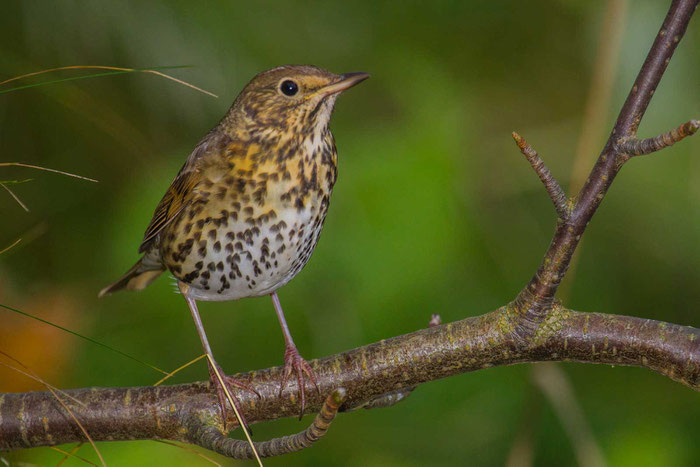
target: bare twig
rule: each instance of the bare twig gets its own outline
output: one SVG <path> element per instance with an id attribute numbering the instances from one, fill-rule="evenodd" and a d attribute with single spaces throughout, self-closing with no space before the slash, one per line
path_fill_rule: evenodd
<path id="1" fill-rule="evenodd" d="M 569 179 L 569 193 L 573 196 L 580 188 L 586 178 L 599 146 L 607 131 L 605 127 L 610 110 L 610 104 L 619 65 L 619 56 L 625 29 L 628 4 L 628 0 L 607 0 L 605 9 L 602 14 L 602 21 L 594 64 L 581 127 Z"/>
<path id="2" fill-rule="evenodd" d="M 598 42 L 595 62 L 593 68 L 581 129 L 578 137 L 576 150 L 569 179 L 569 190 L 570 196 L 574 196 L 586 180 L 591 162 L 595 157 L 597 149 L 606 132 L 607 117 L 610 112 L 610 103 L 620 63 L 619 57 L 626 24 L 628 4 L 628 0 L 607 0 Z M 582 248 L 579 246 L 571 259 L 567 274 L 567 281 L 563 282 L 558 294 L 559 299 L 563 301 L 567 298 L 575 275 Z"/>
<path id="3" fill-rule="evenodd" d="M 535 150 L 517 133 L 513 131 L 512 136 L 519 148 L 541 180 L 545 187 L 553 203 L 558 216 L 561 220 L 567 220 L 570 215 L 569 201 L 560 185 L 552 175 L 548 168 Z"/>
<path id="4" fill-rule="evenodd" d="M 664 133 L 652 138 L 642 139 L 632 138 L 621 141 L 618 146 L 618 150 L 621 154 L 625 154 L 631 156 L 647 155 L 673 145 L 683 139 L 696 133 L 700 126 L 700 120 L 691 120 L 668 132 Z"/>
<path id="5" fill-rule="evenodd" d="M 333 391 L 325 400 L 321 410 L 307 429 L 299 433 L 262 442 L 255 442 L 253 447 L 248 443 L 241 440 L 228 438 L 213 425 L 204 422 L 200 419 L 195 419 L 190 422 L 188 428 L 188 435 L 191 441 L 226 456 L 238 459 L 252 459 L 257 457 L 256 449 L 262 457 L 272 457 L 298 451 L 310 446 L 326 434 L 340 407 L 346 397 L 345 389 L 340 388 Z"/>
<path id="6" fill-rule="evenodd" d="M 533 277 L 512 303 L 511 307 L 518 321 L 517 332 L 522 339 L 531 339 L 546 318 L 553 304 L 555 294 L 570 264 L 571 259 L 586 228 L 623 164 L 628 157 L 619 151 L 617 142 L 635 137 L 638 126 L 677 46 L 685 32 L 699 0 L 674 0 L 656 38 L 621 110 L 611 134 L 602 152 L 584 185 L 576 197 L 570 216 L 565 222 L 558 224 L 555 233 L 542 262 Z"/>
<path id="7" fill-rule="evenodd" d="M 605 9 L 602 13 L 602 21 L 584 114 L 569 179 L 569 192 L 575 194 L 580 189 L 584 182 L 598 146 L 604 138 L 611 99 L 619 68 L 619 57 L 626 24 L 628 0 L 607 0 Z M 569 417 L 565 419 L 569 412 L 555 408 L 555 412 L 563 425 L 568 426 L 570 418 L 578 421 L 578 430 L 567 429 L 566 432 L 578 458 L 580 467 L 602 464 L 595 460 L 602 460 L 601 449 L 598 445 L 573 390 L 568 391 L 569 405 L 578 409 L 578 417 Z M 529 430 L 531 430 L 530 419 L 536 417 L 535 413 L 542 410 L 543 404 L 535 403 L 525 409 L 521 433 L 516 439 L 509 458 L 514 464 L 520 460 L 519 454 L 530 452 L 528 463 L 523 465 L 533 465 L 533 440 Z M 530 373 L 530 378 L 535 379 L 545 371 L 549 371 L 561 380 L 560 387 L 570 387 L 571 383 L 567 374 L 557 363 L 535 365 Z M 564 301 L 568 298 L 581 254 L 580 244 L 571 260 L 567 273 L 568 281 L 563 282 L 557 293 L 560 300 Z M 545 378 L 545 382 L 551 382 L 555 378 Z M 554 405 L 554 398 L 548 398 L 550 404 Z M 579 438 L 575 436 L 577 432 L 583 433 Z M 557 392 L 561 389 L 554 387 L 552 391 Z M 595 454 L 587 455 L 588 451 Z"/>

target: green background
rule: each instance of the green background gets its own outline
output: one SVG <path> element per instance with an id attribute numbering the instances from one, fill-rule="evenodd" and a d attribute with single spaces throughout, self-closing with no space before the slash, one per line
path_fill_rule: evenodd
<path id="1" fill-rule="evenodd" d="M 481 314 L 507 303 L 532 276 L 552 235 L 555 217 L 544 190 L 509 136 L 514 129 L 532 143 L 567 190 L 581 128 L 605 7 L 602 1 L 330 2 L 116 1 L 4 1 L 0 21 L 0 79 L 64 65 L 110 65 L 140 68 L 170 65 L 193 65 L 169 73 L 220 95 L 218 100 L 150 74 L 131 74 L 67 82 L 0 94 L 0 141 L 3 161 L 22 161 L 98 178 L 97 184 L 28 169 L 0 168 L 0 180 L 35 178 L 32 182 L 10 186 L 32 210 L 26 214 L 8 194 L 0 191 L 0 250 L 22 236 L 23 242 L 0 257 L 0 302 L 57 322 L 164 369 L 173 369 L 202 353 L 185 301 L 173 292 L 172 279 L 162 278 L 146 290 L 97 299 L 96 292 L 129 268 L 156 203 L 197 141 L 220 119 L 242 87 L 259 71 L 285 63 L 314 64 L 336 72 L 369 71 L 373 77 L 339 99 L 332 123 L 339 152 L 340 173 L 322 238 L 307 268 L 279 293 L 300 352 L 310 360 L 425 327 L 432 313 L 440 313 L 444 322 Z M 700 272 L 700 136 L 653 156 L 635 159 L 624 168 L 584 237 L 579 264 L 567 279 L 565 304 L 578 310 L 632 315 L 699 327 Z M 527 432 L 535 465 L 576 465 L 573 447 L 548 399 L 532 383 L 530 364 L 466 374 L 423 385 L 397 407 L 342 414 L 325 438 L 310 450 L 267 461 L 265 465 L 504 465 L 516 440 Z M 648 370 L 578 364 L 561 364 L 603 455 L 610 465 L 691 465 L 700 459 L 700 400 L 695 392 Z M 58 387 L 150 385 L 160 378 L 157 372 L 80 339 L 1 310 L 0 347 Z M 283 340 L 268 297 L 225 303 L 203 303 L 200 309 L 217 360 L 228 373 L 282 364 Z M 639 134 L 649 137 L 700 114 L 700 25 L 695 18 L 654 97 Z M 600 119 L 610 128 L 666 12 L 667 1 L 630 1 L 611 99 Z M 191 452 L 151 441 L 98 444 L 109 465 L 211 465 Z M 8 462 L 56 465 L 63 455 L 47 448 L 0 454 Z M 301 430 L 312 418 L 255 425 L 255 437 L 260 440 Z M 41 385 L 0 367 L 0 391 L 41 390 Z M 207 378 L 206 366 L 200 361 L 174 378 L 175 383 Z M 27 79 L 20 85 L 91 73 L 74 70 Z M 78 454 L 97 461 L 87 444 Z M 209 453 L 225 466 L 238 463 Z M 608 134 L 600 134 L 593 143 L 599 149 Z M 597 152 L 585 155 L 590 166 Z M 84 465 L 73 458 L 63 465 Z"/>

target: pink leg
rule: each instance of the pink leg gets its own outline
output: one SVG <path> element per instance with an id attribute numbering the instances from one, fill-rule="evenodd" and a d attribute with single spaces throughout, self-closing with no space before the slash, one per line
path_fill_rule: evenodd
<path id="1" fill-rule="evenodd" d="M 280 390 L 280 395 L 285 387 L 292 370 L 295 370 L 301 406 L 300 413 L 300 420 L 304 413 L 306 400 L 305 395 L 305 382 L 304 373 L 313 384 L 320 396 L 320 391 L 317 384 L 315 376 L 311 367 L 300 355 L 294 343 L 290 332 L 277 294 L 274 291 L 271 295 L 277 316 L 280 323 L 285 341 L 285 352 L 284 356 L 285 364 L 285 368 Z"/>
<path id="2" fill-rule="evenodd" d="M 208 365 L 210 378 L 216 390 L 221 410 L 223 423 L 225 428 L 227 418 L 226 405 L 226 397 L 224 388 L 216 375 L 212 361 L 227 387 L 226 387 L 242 419 L 240 421 L 248 430 L 248 425 L 243 416 L 242 411 L 233 391 L 231 390 L 231 386 L 237 387 L 254 393 L 260 397 L 260 394 L 247 384 L 226 376 L 221 368 L 214 359 L 206 334 L 204 330 L 195 300 L 188 295 L 189 286 L 179 281 L 178 286 L 186 301 L 190 310 L 204 350 L 208 357 Z"/>

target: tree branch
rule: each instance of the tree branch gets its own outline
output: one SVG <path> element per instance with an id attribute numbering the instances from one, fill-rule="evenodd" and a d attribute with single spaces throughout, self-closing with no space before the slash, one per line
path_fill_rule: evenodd
<path id="1" fill-rule="evenodd" d="M 531 342 L 524 342 L 516 332 L 518 314 L 505 307 L 484 315 L 421 330 L 311 362 L 322 394 L 329 394 L 339 387 L 346 388 L 347 398 L 340 411 L 364 406 L 368 402 L 401 389 L 461 373 L 499 366 L 542 361 L 567 361 L 643 367 L 655 371 L 696 390 L 700 390 L 700 330 L 657 321 L 624 316 L 576 312 L 556 304 Z M 157 387 L 74 389 L 65 392 L 85 405 L 64 400 L 94 440 L 127 440 L 156 438 L 190 442 L 210 448 L 215 445 L 203 433 L 197 434 L 191 423 L 194 417 L 221 428 L 216 396 L 207 382 Z M 16 449 L 84 441 L 85 436 L 49 391 L 0 395 L 0 450 Z M 279 385 L 283 366 L 233 376 L 247 382 L 261 394 L 261 398 L 242 391 L 237 395 L 249 424 L 298 415 L 297 387 L 293 380 L 279 398 Z M 317 412 L 324 402 L 314 391 L 307 402 L 307 413 Z M 237 423 L 231 417 L 229 427 Z"/>
<path id="2" fill-rule="evenodd" d="M 668 132 L 659 135 L 655 137 L 641 140 L 634 138 L 621 141 L 618 146 L 618 151 L 622 154 L 632 156 L 647 155 L 670 146 L 680 141 L 686 137 L 695 134 L 700 127 L 700 120 L 691 120 Z"/>
<path id="3" fill-rule="evenodd" d="M 570 361 L 643 367 L 657 372 L 696 390 L 700 390 L 700 330 L 653 320 L 607 314 L 575 312 L 560 305 L 554 297 L 580 239 L 620 168 L 633 155 L 656 151 L 694 132 L 698 125 L 694 120 L 666 135 L 642 141 L 635 140 L 638 125 L 699 0 L 674 0 L 603 150 L 583 187 L 564 213 L 563 192 L 532 148 L 515 134 L 516 141 L 546 186 L 559 215 L 555 233 L 543 260 L 533 278 L 510 304 L 484 315 L 432 327 L 310 362 L 316 376 L 321 394 L 331 394 L 338 388 L 345 388 L 347 398 L 340 410 L 386 406 L 401 400 L 414 387 L 425 382 L 489 367 L 541 361 Z M 191 442 L 230 455 L 248 455 L 241 443 L 224 438 L 217 399 L 208 382 L 170 386 L 126 388 L 91 388 L 66 391 L 73 399 L 60 402 L 49 392 L 0 395 L 0 450 L 62 444 L 87 439 L 66 410 L 67 406 L 94 440 L 166 439 Z M 260 399 L 244 391 L 237 395 L 248 422 L 253 423 L 297 415 L 297 383 L 291 380 L 280 397 L 279 386 L 284 368 L 277 367 L 234 376 L 248 383 L 260 393 Z M 341 400 L 336 392 L 312 427 L 297 435 L 257 445 L 272 455 L 311 443 L 325 432 Z M 307 413 L 321 410 L 324 399 L 312 391 L 307 402 Z M 228 426 L 237 424 L 232 418 Z"/>
<path id="4" fill-rule="evenodd" d="M 603 199 L 614 179 L 628 157 L 621 149 L 619 143 L 635 138 L 638 126 L 677 46 L 684 34 L 699 0 L 674 0 L 642 67 L 622 108 L 609 138 L 590 174 L 577 196 L 568 219 L 558 223 L 552 240 L 541 264 L 531 280 L 512 303 L 521 313 L 520 333 L 524 339 L 531 338 L 545 319 L 552 304 L 559 285 L 565 275 L 574 252 L 587 226 Z"/>

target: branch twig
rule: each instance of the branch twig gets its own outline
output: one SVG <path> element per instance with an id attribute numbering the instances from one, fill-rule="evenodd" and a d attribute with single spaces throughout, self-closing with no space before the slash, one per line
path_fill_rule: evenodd
<path id="1" fill-rule="evenodd" d="M 241 440 L 228 438 L 213 424 L 204 422 L 199 418 L 192 419 L 187 426 L 190 441 L 223 455 L 237 459 L 256 459 L 258 452 L 261 457 L 273 457 L 301 450 L 310 446 L 324 436 L 328 430 L 346 396 L 346 392 L 342 387 L 333 391 L 326 399 L 320 411 L 310 426 L 305 430 L 299 433 L 262 442 L 254 442 L 252 446 L 247 442 Z"/>
<path id="2" fill-rule="evenodd" d="M 639 124 L 675 50 L 681 39 L 700 0 L 674 0 L 655 40 L 618 116 L 610 137 L 584 185 L 576 197 L 568 221 L 558 224 L 555 233 L 542 262 L 536 272 L 511 305 L 517 316 L 518 322 L 517 332 L 523 340 L 531 339 L 550 313 L 558 287 L 567 271 L 572 257 L 585 230 L 623 164 L 629 157 L 620 151 L 618 142 L 635 138 Z"/>
<path id="3" fill-rule="evenodd" d="M 621 154 L 625 154 L 631 156 L 647 155 L 673 145 L 683 139 L 696 133 L 700 126 L 700 120 L 691 120 L 668 132 L 664 133 L 652 138 L 642 139 L 633 138 L 621 141 L 618 146 L 618 150 Z"/>
<path id="4" fill-rule="evenodd" d="M 568 220 L 570 213 L 569 200 L 561 187 L 538 154 L 518 133 L 512 131 L 512 136 L 519 148 L 541 180 L 545 187 L 553 203 L 558 216 L 561 220 Z"/>

